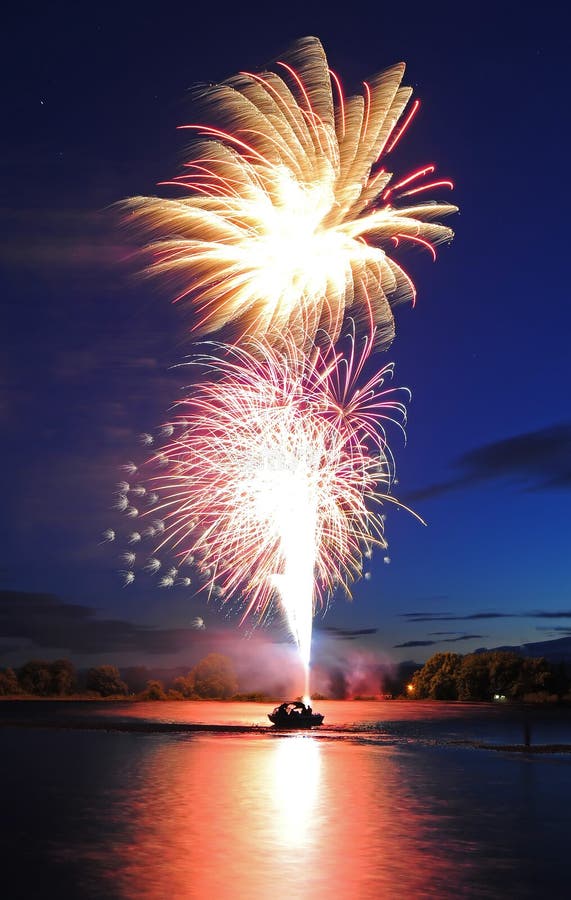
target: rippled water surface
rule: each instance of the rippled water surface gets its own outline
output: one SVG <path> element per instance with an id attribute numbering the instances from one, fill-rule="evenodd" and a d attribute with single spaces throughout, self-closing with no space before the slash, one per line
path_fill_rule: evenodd
<path id="1" fill-rule="evenodd" d="M 154 704 L 0 704 L 0 785 L 2 804 L 3 895 L 12 898 L 264 898 L 569 897 L 568 854 L 571 758 L 563 754 L 538 755 L 481 750 L 455 741 L 522 742 L 522 712 L 457 704 L 357 703 L 319 703 L 328 728 L 316 734 L 279 734 L 265 730 L 266 707 L 255 704 L 158 703 Z M 542 711 L 531 716 L 532 741 L 571 742 L 568 714 Z M 202 724 L 203 730 L 165 733 L 152 729 L 158 723 Z M 127 731 L 88 730 L 89 723 L 125 724 Z M 221 723 L 230 729 L 216 734 L 204 729 Z M 148 730 L 129 733 L 133 720 Z M 255 726 L 247 731 L 231 731 L 240 726 Z"/>

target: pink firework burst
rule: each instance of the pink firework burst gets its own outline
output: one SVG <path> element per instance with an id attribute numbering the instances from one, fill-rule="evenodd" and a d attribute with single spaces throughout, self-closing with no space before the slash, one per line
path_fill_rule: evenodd
<path id="1" fill-rule="evenodd" d="M 178 404 L 171 440 L 147 463 L 152 487 L 161 497 L 152 514 L 160 514 L 166 526 L 156 550 L 166 547 L 175 552 L 181 564 L 191 556 L 198 560 L 208 585 L 221 591 L 225 601 L 236 598 L 243 606 L 243 619 L 252 614 L 262 621 L 277 607 L 282 608 L 307 670 L 309 662 L 313 614 L 339 585 L 349 593 L 351 583 L 362 574 L 364 559 L 375 545 L 386 548 L 381 504 L 395 501 L 389 493 L 394 470 L 393 458 L 386 439 L 385 424 L 389 420 L 404 428 L 406 412 L 401 389 L 384 386 L 394 373 L 391 363 L 368 377 L 365 372 L 374 336 L 365 340 L 359 352 L 351 335 L 346 354 L 332 346 L 309 357 L 289 341 L 280 351 L 261 341 L 251 341 L 247 347 L 212 344 L 209 352 L 193 358 L 191 363 L 207 370 L 208 378 L 192 388 L 192 393 Z"/>

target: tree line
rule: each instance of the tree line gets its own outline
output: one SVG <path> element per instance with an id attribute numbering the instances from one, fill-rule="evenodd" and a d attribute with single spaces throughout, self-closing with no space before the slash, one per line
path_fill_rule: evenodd
<path id="1" fill-rule="evenodd" d="M 17 668 L 0 669 L 0 698 L 9 696 L 119 698 L 128 696 L 146 700 L 229 699 L 268 700 L 263 694 L 239 695 L 237 678 L 231 660 L 222 654 L 210 653 L 186 673 L 165 682 L 148 678 L 150 673 L 143 666 L 120 670 L 114 665 L 102 665 L 78 672 L 69 659 L 59 659 L 54 661 L 32 660 Z M 571 700 L 571 681 L 564 665 L 550 665 L 544 658 L 528 658 L 506 651 L 489 651 L 464 655 L 450 652 L 436 653 L 410 677 L 409 664 L 403 664 L 407 670 L 395 672 L 394 685 L 386 680 L 385 687 L 394 696 L 403 695 L 415 699 L 482 701 L 498 699 L 527 701 Z M 404 681 L 408 674 L 408 688 L 404 690 Z"/>
<path id="2" fill-rule="evenodd" d="M 571 683 L 564 664 L 552 666 L 543 658 L 528 658 L 506 651 L 488 651 L 463 655 L 450 652 L 441 652 L 434 655 L 414 674 L 408 687 L 408 696 L 417 699 L 452 700 L 470 701 L 497 700 L 539 701 L 571 699 Z"/>
<path id="3" fill-rule="evenodd" d="M 31 660 L 18 668 L 7 668 L 0 670 L 0 696 L 66 697 L 79 695 L 97 698 L 123 697 L 136 695 L 140 699 L 155 700 L 178 699 L 231 699 L 237 694 L 238 684 L 231 660 L 222 654 L 212 653 L 199 661 L 185 676 L 179 676 L 166 685 L 160 680 L 148 680 L 142 690 L 133 690 L 134 686 L 122 678 L 120 670 L 115 665 L 103 665 L 91 668 L 84 672 L 78 672 L 70 660 L 60 659 L 53 661 Z"/>

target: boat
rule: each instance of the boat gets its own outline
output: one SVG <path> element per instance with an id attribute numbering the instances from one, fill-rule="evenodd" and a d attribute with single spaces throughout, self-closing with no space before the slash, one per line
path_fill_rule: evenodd
<path id="1" fill-rule="evenodd" d="M 268 718 L 276 727 L 286 729 L 309 729 L 322 724 L 324 717 L 322 714 L 314 713 L 311 708 L 300 701 L 285 702 L 276 707 L 271 714 L 268 714 Z"/>

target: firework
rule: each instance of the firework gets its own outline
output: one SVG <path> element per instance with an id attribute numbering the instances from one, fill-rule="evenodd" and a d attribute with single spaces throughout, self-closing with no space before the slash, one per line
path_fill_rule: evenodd
<path id="1" fill-rule="evenodd" d="M 352 337 L 346 354 L 332 348 L 317 351 L 310 358 L 292 344 L 280 352 L 260 340 L 246 347 L 211 345 L 212 352 L 192 359 L 206 369 L 207 379 L 195 385 L 191 396 L 179 403 L 170 440 L 146 465 L 149 482 L 158 492 L 162 531 L 146 570 L 159 571 L 158 554 L 167 547 L 181 566 L 194 556 L 206 588 L 227 602 L 234 598 L 242 604 L 242 620 L 251 615 L 264 622 L 281 606 L 307 672 L 309 663 L 313 615 L 340 585 L 349 593 L 351 583 L 363 573 L 363 559 L 375 545 L 387 547 L 383 532 L 382 503 L 388 499 L 394 465 L 383 426 L 388 419 L 404 425 L 405 409 L 399 389 L 383 386 L 392 375 L 391 364 L 367 378 L 364 373 L 373 341 L 368 338 L 358 353 Z"/>
<path id="2" fill-rule="evenodd" d="M 435 256 L 435 245 L 451 239 L 453 231 L 437 222 L 457 207 L 424 199 L 429 191 L 450 189 L 453 183 L 437 178 L 432 164 L 394 180 L 385 163 L 418 110 L 418 100 L 406 111 L 412 89 L 401 85 L 405 65 L 398 64 L 363 83 L 363 94 L 344 98 L 339 78 L 329 68 L 320 40 L 311 37 L 300 40 L 272 70 L 257 74 L 243 72 L 223 82 L 196 90 L 195 107 L 199 119 L 212 124 L 183 125 L 195 137 L 182 173 L 164 184 L 175 185 L 181 192 L 178 198 L 135 197 L 125 202 L 128 218 L 142 234 L 149 260 L 147 272 L 165 279 L 176 302 L 191 302 L 194 334 L 212 333 L 231 323 L 237 334 L 261 337 L 275 346 L 287 336 L 306 349 L 324 334 L 333 342 L 339 337 L 346 312 L 376 332 L 378 345 L 387 346 L 395 333 L 391 305 L 416 298 L 414 284 L 393 254 L 401 244 L 422 246 Z"/>
<path id="3" fill-rule="evenodd" d="M 190 587 L 184 567 L 193 566 L 192 582 L 225 604 L 238 603 L 243 617 L 265 622 L 282 609 L 308 674 L 313 616 L 339 588 L 350 594 L 352 582 L 364 575 L 375 545 L 385 549 L 383 503 L 393 502 L 394 464 L 384 429 L 389 419 L 404 429 L 406 409 L 398 389 L 384 386 L 392 374 L 392 364 L 370 374 L 372 349 L 387 347 L 394 335 L 393 305 L 415 299 L 415 286 L 399 260 L 402 247 L 415 246 L 436 257 L 436 247 L 454 234 L 439 221 L 457 207 L 425 198 L 454 186 L 436 175 L 432 164 L 393 178 L 388 161 L 420 107 L 403 84 L 404 64 L 396 65 L 364 82 L 361 94 L 345 98 L 339 77 L 330 70 L 320 41 L 312 37 L 300 40 L 287 55 L 259 74 L 243 72 L 223 82 L 195 90 L 196 125 L 182 125 L 193 138 L 181 174 L 164 183 L 178 189 L 175 198 L 135 197 L 123 203 L 127 221 L 137 231 L 148 274 L 163 279 L 175 303 L 189 307 L 194 337 L 224 331 L 220 342 L 204 345 L 190 360 L 203 373 L 188 397 L 177 405 L 177 415 L 154 434 L 143 432 L 139 441 L 154 454 L 142 467 L 127 462 L 114 505 L 125 517 L 147 519 L 126 541 L 149 549 L 122 553 L 124 585 L 133 584 L 137 559 L 162 588 Z M 347 319 L 351 322 L 350 337 L 341 340 Z M 103 539 L 114 540 L 116 533 L 108 529 Z M 203 619 L 196 618 L 192 627 L 204 628 Z M 163 562 L 163 550 L 177 562 Z"/>

